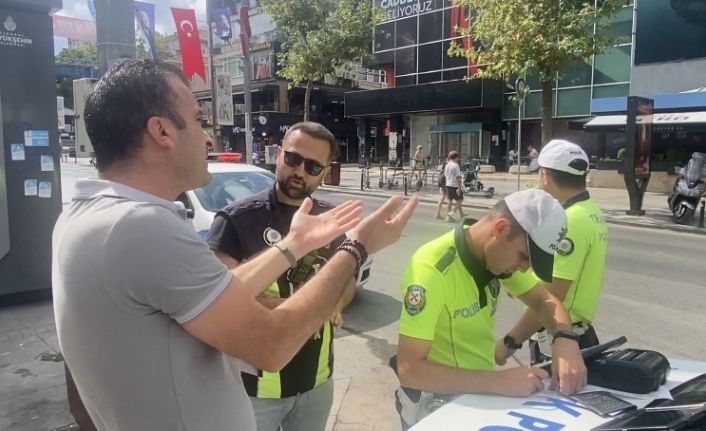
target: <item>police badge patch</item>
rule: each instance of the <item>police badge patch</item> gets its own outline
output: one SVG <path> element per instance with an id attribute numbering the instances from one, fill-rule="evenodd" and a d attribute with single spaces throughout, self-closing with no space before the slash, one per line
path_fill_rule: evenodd
<path id="1" fill-rule="evenodd" d="M 413 316 L 419 314 L 423 309 L 426 303 L 425 293 L 425 289 L 421 286 L 417 285 L 412 285 L 407 288 L 407 292 L 404 298 L 404 304 L 405 308 L 409 314 Z"/>
<path id="2" fill-rule="evenodd" d="M 557 253 L 562 256 L 567 256 L 571 254 L 574 250 L 574 245 L 573 241 L 569 238 L 565 237 L 559 244 L 557 248 Z"/>
<path id="3" fill-rule="evenodd" d="M 267 227 L 263 233 L 263 240 L 269 245 L 267 246 L 271 246 L 278 242 L 282 240 L 282 234 L 278 231 L 277 230 L 270 227 Z"/>

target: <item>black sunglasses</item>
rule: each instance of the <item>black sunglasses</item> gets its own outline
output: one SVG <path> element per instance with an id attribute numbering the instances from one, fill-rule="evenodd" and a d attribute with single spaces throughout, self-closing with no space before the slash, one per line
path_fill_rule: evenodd
<path id="1" fill-rule="evenodd" d="M 311 159 L 305 158 L 299 154 L 295 152 L 288 151 L 284 151 L 284 163 L 291 167 L 295 168 L 299 166 L 304 162 L 304 168 L 307 173 L 312 176 L 318 176 L 327 166 L 322 165 L 318 161 Z"/>

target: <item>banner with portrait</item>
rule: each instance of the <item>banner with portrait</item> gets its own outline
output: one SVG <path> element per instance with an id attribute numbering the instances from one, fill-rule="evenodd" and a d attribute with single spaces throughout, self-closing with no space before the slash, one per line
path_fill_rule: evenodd
<path id="1" fill-rule="evenodd" d="M 213 36 L 213 47 L 216 48 L 221 46 L 224 44 L 230 44 L 233 36 L 233 32 L 231 18 L 229 8 L 210 8 L 209 13 L 211 24 L 211 29 Z"/>
<path id="2" fill-rule="evenodd" d="M 216 116 L 217 124 L 232 126 L 234 125 L 233 104 L 231 80 L 230 75 L 226 74 L 217 74 L 216 79 L 216 90 L 215 94 L 216 98 Z"/>
<path id="3" fill-rule="evenodd" d="M 262 52 L 252 53 L 253 80 L 257 80 L 262 79 L 269 78 L 273 77 L 273 69 L 272 65 L 274 56 L 272 51 L 264 51 Z"/>
<path id="4" fill-rule="evenodd" d="M 138 35 L 142 39 L 145 51 L 146 58 L 156 60 L 158 60 L 158 56 L 155 35 L 155 8 L 154 4 L 140 2 L 138 1 L 134 1 L 134 5 L 135 23 Z"/>

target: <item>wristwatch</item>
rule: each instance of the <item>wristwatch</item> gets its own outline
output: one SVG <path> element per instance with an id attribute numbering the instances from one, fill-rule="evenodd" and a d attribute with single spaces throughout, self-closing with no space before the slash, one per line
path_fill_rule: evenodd
<path id="1" fill-rule="evenodd" d="M 513 350 L 517 350 L 521 348 L 522 347 L 522 343 L 517 343 L 513 337 L 509 334 L 508 334 L 503 338 L 503 342 L 506 347 L 507 348 Z"/>
<path id="2" fill-rule="evenodd" d="M 289 249 L 286 244 L 282 241 L 277 241 L 273 246 L 277 248 L 283 253 L 287 260 L 291 269 L 292 269 L 296 268 L 297 264 L 297 260 L 293 254 Z"/>
<path id="3" fill-rule="evenodd" d="M 574 341 L 579 342 L 579 340 L 580 336 L 574 332 L 569 330 L 558 330 L 554 333 L 553 338 L 554 342 L 558 338 L 566 338 Z"/>

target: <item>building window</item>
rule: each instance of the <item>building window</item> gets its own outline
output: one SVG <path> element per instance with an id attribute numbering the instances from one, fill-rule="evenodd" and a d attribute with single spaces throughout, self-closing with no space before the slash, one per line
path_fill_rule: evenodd
<path id="1" fill-rule="evenodd" d="M 609 48 L 603 53 L 595 58 L 594 84 L 602 84 L 622 82 L 630 82 L 631 49 L 631 45 L 626 45 L 617 47 Z"/>
<path id="2" fill-rule="evenodd" d="M 565 116 L 590 115 L 591 89 L 589 86 L 584 88 L 560 89 L 558 92 L 558 96 L 556 112 L 557 116 Z"/>
<path id="3" fill-rule="evenodd" d="M 440 40 L 443 38 L 442 33 L 442 26 L 443 12 L 439 11 L 419 16 L 419 43 L 431 42 Z"/>
<path id="4" fill-rule="evenodd" d="M 395 30 L 396 34 L 395 39 L 396 44 L 395 47 L 403 47 L 417 44 L 417 16 L 400 20 L 395 22 L 396 27 Z"/>
<path id="5" fill-rule="evenodd" d="M 419 67 L 418 65 L 419 72 L 424 72 L 440 70 L 442 69 L 442 60 L 443 54 L 441 41 L 436 43 L 434 43 L 418 46 Z"/>
<path id="6" fill-rule="evenodd" d="M 502 107 L 503 120 L 516 120 L 519 108 L 518 104 L 519 102 L 515 100 L 515 94 L 505 94 L 503 97 L 503 109 Z"/>
<path id="7" fill-rule="evenodd" d="M 415 85 L 416 83 L 416 75 L 407 75 L 409 76 L 396 77 L 395 82 L 395 86 L 399 87 L 402 86 L 411 85 Z"/>
<path id="8" fill-rule="evenodd" d="M 377 26 L 375 29 L 374 40 L 374 51 L 382 51 L 392 49 L 394 48 L 395 39 L 394 36 L 394 22 L 389 22 Z"/>
<path id="9" fill-rule="evenodd" d="M 530 92 L 525 99 L 524 106 L 525 104 L 525 110 L 523 118 L 541 118 L 542 92 L 538 91 L 539 92 Z"/>
<path id="10" fill-rule="evenodd" d="M 628 44 L 632 42 L 633 11 L 633 6 L 623 8 L 614 16 L 612 25 L 609 34 L 612 37 L 616 38 L 615 43 L 618 44 Z"/>
<path id="11" fill-rule="evenodd" d="M 395 51 L 395 71 L 396 75 L 406 75 L 416 73 L 416 47 L 405 48 L 399 49 Z"/>
<path id="12" fill-rule="evenodd" d="M 442 73 L 440 72 L 434 72 L 430 73 L 418 74 L 418 83 L 421 84 L 425 83 L 438 82 L 442 80 Z"/>
<path id="13" fill-rule="evenodd" d="M 578 64 L 575 64 L 566 68 L 559 82 L 559 87 L 573 87 L 577 86 L 590 85 L 591 83 L 592 68 L 590 64 L 586 63 L 582 63 Z"/>
<path id="14" fill-rule="evenodd" d="M 593 89 L 593 98 L 596 99 L 612 97 L 623 97 L 628 96 L 629 90 L 629 84 L 616 84 L 618 85 L 596 86 Z"/>
<path id="15" fill-rule="evenodd" d="M 448 70 L 444 70 L 443 73 L 443 80 L 446 81 L 457 80 L 464 79 L 467 75 L 468 70 L 465 68 L 460 68 L 462 69 Z"/>
<path id="16" fill-rule="evenodd" d="M 443 50 L 444 54 L 443 59 L 443 69 L 449 69 L 467 66 L 468 62 L 468 59 L 464 57 L 452 56 L 454 57 L 448 55 L 448 50 L 451 44 L 451 40 L 443 41 Z M 453 40 L 456 44 L 462 46 L 462 38 L 458 38 Z"/>

